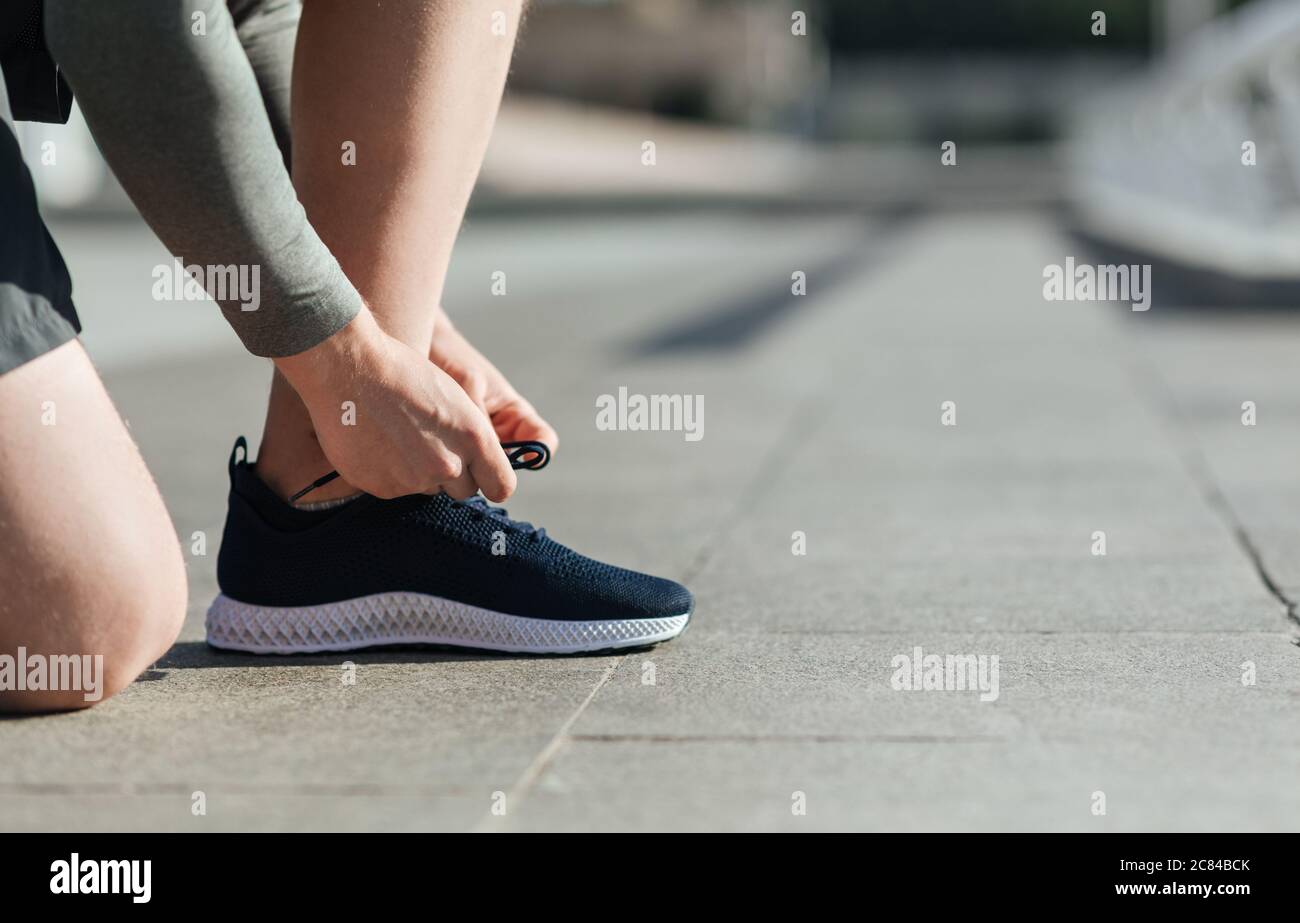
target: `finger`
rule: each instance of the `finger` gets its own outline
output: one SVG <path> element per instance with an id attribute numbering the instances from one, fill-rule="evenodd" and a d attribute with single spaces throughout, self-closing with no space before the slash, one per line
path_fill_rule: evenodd
<path id="1" fill-rule="evenodd" d="M 486 444 L 480 442 L 472 456 L 468 458 L 470 474 L 486 497 L 494 502 L 502 502 L 512 495 L 517 485 L 517 478 L 508 458 L 493 435 Z"/>
<path id="2" fill-rule="evenodd" d="M 444 489 L 446 485 L 454 484 L 469 476 L 467 469 L 460 456 L 439 442 L 436 447 L 432 447 L 419 468 L 423 486 L 419 492 L 427 494 L 436 494 Z"/>
<path id="3" fill-rule="evenodd" d="M 454 499 L 459 500 L 465 500 L 477 494 L 479 490 L 478 484 L 467 469 L 461 476 L 453 480 L 445 482 L 441 485 L 441 489 Z"/>
<path id="4" fill-rule="evenodd" d="M 528 404 L 522 402 L 499 411 L 493 418 L 493 423 L 501 442 L 520 441 L 538 441 L 546 444 L 554 455 L 559 443 L 558 433 Z"/>
<path id="5" fill-rule="evenodd" d="M 517 431 L 521 433 L 516 439 L 542 442 L 547 445 L 553 455 L 557 452 L 560 441 L 558 434 L 548 423 L 539 416 L 535 416 L 523 418 Z"/>

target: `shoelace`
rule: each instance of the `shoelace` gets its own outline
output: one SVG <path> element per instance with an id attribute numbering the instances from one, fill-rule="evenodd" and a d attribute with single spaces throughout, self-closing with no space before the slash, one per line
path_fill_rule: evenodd
<path id="1" fill-rule="evenodd" d="M 480 518 L 486 517 L 498 521 L 514 530 L 530 535 L 533 539 L 539 541 L 546 537 L 545 529 L 536 527 L 528 522 L 514 520 L 509 517 L 506 509 L 489 505 L 485 498 L 480 495 L 461 501 L 452 501 L 469 509 Z"/>
<path id="2" fill-rule="evenodd" d="M 534 441 L 501 442 L 501 447 L 505 451 L 512 468 L 519 470 L 542 470 L 550 461 L 550 449 L 545 443 Z M 289 497 L 288 502 L 292 504 L 310 492 L 340 477 L 338 470 L 333 470 Z M 480 498 L 471 498 L 462 502 L 467 505 Z M 526 523 L 515 523 L 517 525 L 532 529 L 531 525 Z M 500 509 L 487 506 L 486 501 L 482 501 L 482 505 L 489 510 Z M 544 530 L 533 530 L 533 534 L 540 532 L 544 536 Z M 505 511 L 499 510 L 504 517 Z M 507 516 L 506 521 L 513 523 Z"/>

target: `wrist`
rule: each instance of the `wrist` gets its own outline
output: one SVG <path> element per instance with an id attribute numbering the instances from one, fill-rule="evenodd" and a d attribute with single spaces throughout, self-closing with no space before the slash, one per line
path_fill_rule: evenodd
<path id="1" fill-rule="evenodd" d="M 273 360 L 277 368 L 301 396 L 332 378 L 336 378 L 339 368 L 355 367 L 360 356 L 373 351 L 383 334 L 369 310 L 363 307 L 356 317 L 344 327 L 308 350 L 286 357 L 278 357 Z"/>

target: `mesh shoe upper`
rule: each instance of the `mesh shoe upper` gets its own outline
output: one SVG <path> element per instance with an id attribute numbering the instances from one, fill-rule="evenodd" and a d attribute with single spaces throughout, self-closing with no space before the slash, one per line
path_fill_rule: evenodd
<path id="1" fill-rule="evenodd" d="M 546 619 L 579 620 L 658 618 L 690 613 L 694 598 L 681 584 L 595 561 L 571 550 L 524 523 L 517 523 L 479 499 L 460 503 L 444 495 L 416 495 L 385 501 L 366 495 L 324 515 L 303 512 L 284 504 L 256 475 L 251 464 L 232 463 L 229 509 L 218 559 L 218 581 L 224 595 L 248 604 L 272 606 L 311 606 L 385 592 L 420 592 L 507 614 Z"/>

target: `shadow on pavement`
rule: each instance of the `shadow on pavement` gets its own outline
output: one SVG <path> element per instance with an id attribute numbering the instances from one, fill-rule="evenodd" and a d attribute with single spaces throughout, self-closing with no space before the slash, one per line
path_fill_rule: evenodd
<path id="1" fill-rule="evenodd" d="M 165 677 L 165 671 L 173 669 L 316 666 L 334 666 L 349 660 L 359 664 L 385 664 L 525 660 L 560 657 L 575 658 L 619 656 L 649 649 L 653 646 L 568 654 L 537 654 L 497 652 L 439 645 L 396 645 L 366 650 L 297 655 L 258 655 L 216 649 L 202 641 L 178 642 L 136 681 L 154 681 Z"/>
<path id="2" fill-rule="evenodd" d="M 1300 318 L 1300 279 L 1253 279 L 1228 275 L 1217 271 L 1177 262 L 1138 248 L 1113 242 L 1082 229 L 1068 213 L 1062 216 L 1063 230 L 1070 240 L 1093 257 L 1089 262 L 1112 265 L 1152 265 L 1151 308 L 1179 316 L 1219 313 L 1227 317 L 1257 315 L 1277 317 L 1292 313 Z"/>
<path id="3" fill-rule="evenodd" d="M 848 247 L 806 268 L 808 295 L 792 295 L 790 276 L 764 280 L 758 287 L 743 290 L 722 302 L 704 316 L 676 323 L 629 344 L 627 354 L 634 359 L 686 352 L 713 352 L 738 349 L 747 346 L 776 323 L 792 313 L 789 309 L 797 303 L 805 303 L 830 292 L 865 269 L 879 264 L 887 251 L 884 238 L 897 234 L 923 213 L 920 205 L 906 205 L 882 214 L 874 213 L 867 227 L 868 235 L 852 241 Z"/>

